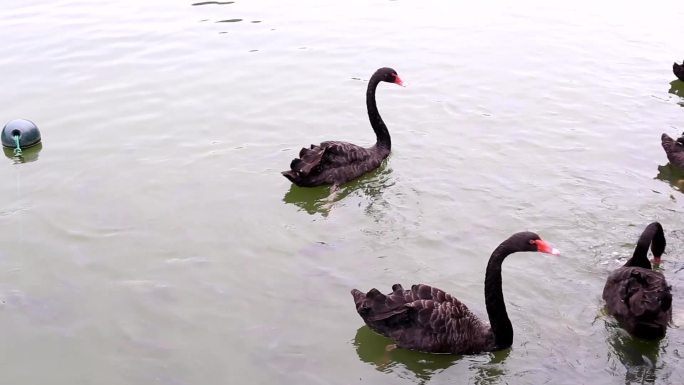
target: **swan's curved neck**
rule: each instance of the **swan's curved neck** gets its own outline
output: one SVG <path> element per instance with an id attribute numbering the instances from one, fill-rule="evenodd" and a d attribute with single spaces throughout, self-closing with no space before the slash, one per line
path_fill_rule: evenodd
<path id="1" fill-rule="evenodd" d="M 391 150 L 391 139 L 387 128 L 377 109 L 375 95 L 376 89 L 381 80 L 382 75 L 374 74 L 371 78 L 368 85 L 366 97 L 366 101 L 368 114 L 371 125 L 376 135 L 376 146 L 383 148 L 387 150 Z"/>
<path id="2" fill-rule="evenodd" d="M 513 340 L 513 328 L 507 313 L 506 307 L 502 290 L 502 277 L 501 270 L 503 261 L 507 256 L 516 251 L 509 248 L 504 241 L 499 247 L 497 247 L 490 257 L 486 272 L 485 281 L 485 299 L 487 312 L 497 348 L 502 348 L 511 347 Z"/>
<path id="3" fill-rule="evenodd" d="M 654 256 L 660 257 L 665 247 L 665 241 L 664 234 L 661 224 L 654 222 L 647 226 L 639 238 L 632 257 L 626 262 L 624 266 L 633 267 L 641 267 L 650 270 L 652 267 L 647 254 L 650 245 Z"/>

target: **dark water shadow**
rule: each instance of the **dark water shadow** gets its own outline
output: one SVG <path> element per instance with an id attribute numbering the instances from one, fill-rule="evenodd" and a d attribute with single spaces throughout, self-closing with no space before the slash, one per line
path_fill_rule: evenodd
<path id="1" fill-rule="evenodd" d="M 364 325 L 358 329 L 353 342 L 360 360 L 369 364 L 384 373 L 395 373 L 401 376 L 403 372 L 408 371 L 422 384 L 428 383 L 434 375 L 442 372 L 458 362 L 464 360 L 473 360 L 471 367 L 476 374 L 470 380 L 457 383 L 496 384 L 505 372 L 503 363 L 510 353 L 510 349 L 473 356 L 467 356 L 448 354 L 433 354 L 420 352 L 399 348 L 389 349 L 393 344 L 392 340 L 372 331 L 368 326 Z"/>
<path id="2" fill-rule="evenodd" d="M 358 192 L 369 198 L 369 204 L 366 210 L 373 206 L 381 196 L 384 189 L 392 184 L 391 177 L 392 169 L 388 167 L 388 162 L 385 161 L 376 169 L 360 177 L 341 186 L 337 192 L 331 195 L 331 186 L 309 187 L 301 187 L 291 184 L 290 188 L 283 197 L 283 201 L 287 204 L 294 204 L 304 211 L 311 215 L 320 214 L 324 216 L 328 216 L 335 203 L 342 200 L 351 194 Z"/>
<path id="3" fill-rule="evenodd" d="M 40 151 L 42 150 L 42 143 L 40 142 L 35 145 L 26 149 L 22 150 L 22 156 L 15 156 L 13 148 L 3 147 L 3 150 L 6 157 L 13 160 L 14 164 L 34 162 L 34 161 L 38 160 Z"/>
<path id="4" fill-rule="evenodd" d="M 236 3 L 233 1 L 202 1 L 204 2 L 200 2 L 192 3 L 192 6 L 196 6 L 213 5 L 226 5 Z"/>
<path id="5" fill-rule="evenodd" d="M 224 35 L 228 34 L 233 30 L 223 30 L 223 28 L 230 28 L 237 23 L 244 24 L 244 23 L 255 24 L 259 24 L 263 22 L 263 20 L 246 20 L 242 18 L 231 16 L 237 16 L 230 12 L 230 17 L 216 16 L 216 6 L 222 6 L 235 4 L 235 1 L 199 1 L 191 3 L 191 7 L 200 7 L 214 10 L 211 18 L 207 17 L 200 20 L 201 23 L 205 23 L 209 22 L 220 25 L 222 30 L 218 31 L 218 34 Z M 232 11 L 233 7 L 220 7 L 219 10 L 226 9 Z M 261 49 L 251 49 L 247 52 L 259 52 Z M 276 30 L 271 27 L 271 31 Z"/>
<path id="6" fill-rule="evenodd" d="M 683 107 L 684 107 L 684 82 L 680 81 L 678 79 L 671 82 L 670 83 L 670 88 L 668 91 L 669 93 L 680 97 L 682 100 L 677 103 L 679 105 Z"/>
<path id="7" fill-rule="evenodd" d="M 618 359 L 626 369 L 625 376 L 625 384 L 655 384 L 657 380 L 658 362 L 658 358 L 661 351 L 661 340 L 646 340 L 633 337 L 620 327 L 614 319 L 610 318 L 605 321 L 605 325 L 607 332 L 607 342 L 610 347 L 609 354 Z"/>
<path id="8" fill-rule="evenodd" d="M 658 173 L 655 178 L 669 183 L 674 189 L 681 192 L 684 191 L 684 172 L 678 168 L 669 163 L 658 166 Z"/>

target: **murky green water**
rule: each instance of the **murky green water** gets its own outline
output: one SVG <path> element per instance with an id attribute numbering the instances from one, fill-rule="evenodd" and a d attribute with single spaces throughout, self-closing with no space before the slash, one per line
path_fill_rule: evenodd
<path id="1" fill-rule="evenodd" d="M 0 331 L 0 383 L 7 384 L 435 384 L 563 384 L 682 383 L 684 229 L 681 176 L 671 175 L 658 138 L 663 131 L 675 136 L 684 130 L 684 83 L 673 82 L 672 61 L 682 61 L 682 8 L 675 2 L 544 2 L 360 1 L 246 1 L 193 3 L 189 1 L 5 1 L 0 11 L 0 67 L 3 73 L 0 122 L 25 116 L 41 127 L 44 147 L 27 163 L 0 162 L 0 235 Z M 516 336 L 511 350 L 467 357 L 429 355 L 402 350 L 385 351 L 388 341 L 369 331 L 355 312 L 349 290 L 424 282 L 452 292 L 484 318 L 483 278 L 487 259 L 494 247 L 514 231 L 535 230 L 563 251 L 562 257 L 523 253 L 505 261 L 504 290 Z M 653 219 L 664 224 L 668 244 L 663 271 L 674 288 L 675 323 L 660 343 L 646 343 L 624 336 L 602 313 L 601 291 L 608 273 L 628 257 L 642 228 Z M 297 189 L 279 174 L 303 145 L 333 139 L 365 144 L 374 140 L 365 112 L 365 81 L 381 65 L 395 68 L 409 87 L 381 85 L 376 98 L 392 135 L 395 152 L 379 171 L 347 185 L 330 211 L 324 206 L 327 189 Z"/>

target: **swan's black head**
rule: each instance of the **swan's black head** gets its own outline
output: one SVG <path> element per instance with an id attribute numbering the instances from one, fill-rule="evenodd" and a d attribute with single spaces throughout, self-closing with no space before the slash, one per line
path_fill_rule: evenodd
<path id="1" fill-rule="evenodd" d="M 403 82 L 402 81 L 395 70 L 388 67 L 384 67 L 379 69 L 375 72 L 374 76 L 380 76 L 380 80 L 386 82 L 394 83 L 403 86 Z"/>
<path id="2" fill-rule="evenodd" d="M 560 253 L 558 249 L 554 248 L 548 243 L 540 238 L 540 237 L 537 233 L 525 231 L 527 232 L 520 232 L 512 235 L 505 243 L 509 243 L 509 247 L 511 247 L 517 251 L 522 251 L 541 252 L 555 255 L 559 255 Z"/>

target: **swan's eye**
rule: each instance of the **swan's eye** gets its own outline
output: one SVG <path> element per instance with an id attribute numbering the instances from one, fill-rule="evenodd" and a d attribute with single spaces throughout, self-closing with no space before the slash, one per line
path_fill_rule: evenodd
<path id="1" fill-rule="evenodd" d="M 532 245 L 532 244 L 536 244 L 535 240 L 530 239 L 528 242 Z"/>

